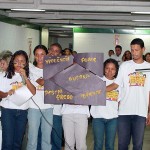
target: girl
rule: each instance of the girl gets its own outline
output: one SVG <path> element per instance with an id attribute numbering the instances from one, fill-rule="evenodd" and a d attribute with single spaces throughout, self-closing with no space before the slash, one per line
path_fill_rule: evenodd
<path id="1" fill-rule="evenodd" d="M 106 106 L 91 106 L 91 108 L 90 112 L 93 118 L 93 123 L 92 121 L 93 126 L 94 142 L 94 150 L 102 150 L 103 148 L 104 134 L 105 136 L 105 149 L 108 150 L 114 150 L 114 144 L 117 126 L 118 108 L 118 90 L 114 90 L 114 91 L 106 93 Z M 112 84 L 114 80 L 117 75 L 119 66 L 117 61 L 113 59 L 109 59 L 104 62 L 104 75 L 103 80 L 106 81 L 106 85 Z"/>
<path id="2" fill-rule="evenodd" d="M 36 150 L 37 148 L 37 143 L 39 127 L 41 124 L 41 131 L 42 135 L 41 142 L 41 149 L 46 150 L 51 150 L 51 139 L 50 139 L 52 127 L 48 124 L 42 116 L 42 115 L 38 107 L 40 107 L 41 110 L 43 114 L 49 123 L 52 125 L 53 121 L 53 110 L 52 105 L 48 104 L 44 104 L 44 91 L 43 68 L 43 61 L 44 57 L 48 52 L 47 48 L 43 45 L 39 45 L 34 48 L 34 59 L 35 57 L 34 65 L 31 69 L 32 79 L 33 77 L 34 84 L 36 87 L 36 94 L 37 95 L 33 96 L 33 100 L 30 100 L 29 108 L 28 113 L 28 123 L 29 127 L 28 136 L 27 150 Z"/>
<path id="3" fill-rule="evenodd" d="M 23 79 L 24 81 L 26 86 L 34 96 L 35 92 L 35 88 L 29 79 L 29 70 L 28 57 L 25 51 L 20 50 L 15 52 L 11 58 L 8 68 L 7 68 L 5 77 L 0 76 L 0 96 L 2 99 L 1 105 L 2 107 L 1 112 L 2 110 L 2 115 L 1 119 L 2 125 L 2 150 L 9 150 L 13 149 L 16 150 L 20 150 L 21 148 L 23 136 L 26 128 L 27 118 L 27 116 L 28 102 L 24 103 L 23 105 L 19 106 L 9 100 L 8 97 L 14 93 L 14 89 L 18 88 L 23 85 Z M 21 97 L 20 100 L 21 102 Z"/>

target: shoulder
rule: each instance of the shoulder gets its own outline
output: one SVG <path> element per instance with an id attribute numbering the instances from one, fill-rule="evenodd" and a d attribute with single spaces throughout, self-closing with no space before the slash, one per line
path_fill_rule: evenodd
<path id="1" fill-rule="evenodd" d="M 127 67 L 132 65 L 133 64 L 133 60 L 129 60 L 129 61 L 122 62 L 120 66 L 121 67 Z"/>

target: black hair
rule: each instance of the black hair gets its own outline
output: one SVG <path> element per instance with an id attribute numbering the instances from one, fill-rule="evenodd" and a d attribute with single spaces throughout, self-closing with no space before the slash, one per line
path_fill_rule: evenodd
<path id="1" fill-rule="evenodd" d="M 120 48 L 122 52 L 122 46 L 118 45 L 117 46 L 116 44 L 115 49 L 118 48 Z"/>
<path id="2" fill-rule="evenodd" d="M 26 62 L 26 66 L 24 67 L 27 77 L 29 77 L 29 63 L 28 56 L 26 52 L 22 50 L 19 50 L 15 52 L 12 56 L 7 69 L 6 72 L 5 77 L 9 78 L 10 79 L 15 75 L 14 60 L 16 56 L 21 55 L 25 57 Z"/>
<path id="3" fill-rule="evenodd" d="M 61 52 L 62 50 L 62 48 L 60 44 L 58 43 L 54 43 L 50 45 L 50 47 L 55 46 L 57 46 L 60 50 Z"/>
<path id="4" fill-rule="evenodd" d="M 140 46 L 142 48 L 144 48 L 144 41 L 143 40 L 139 38 L 136 38 L 132 40 L 130 44 L 131 45 L 135 45 L 136 44 Z"/>
<path id="5" fill-rule="evenodd" d="M 72 55 L 73 51 L 73 50 L 69 48 L 65 48 L 63 51 L 65 56 L 65 51 L 68 50 L 69 50 Z"/>
<path id="6" fill-rule="evenodd" d="M 146 53 L 144 56 L 144 60 L 146 61 L 147 54 L 148 55 L 150 55 L 150 52 Z"/>
<path id="7" fill-rule="evenodd" d="M 116 68 L 116 72 L 114 77 L 116 78 L 118 74 L 119 66 L 118 62 L 114 59 L 111 58 L 107 59 L 104 63 L 104 70 L 105 70 L 106 65 L 109 63 L 113 63 L 114 64 Z M 104 75 L 105 75 L 105 71 L 104 71 Z"/>
<path id="8" fill-rule="evenodd" d="M 35 53 L 37 49 L 41 49 L 45 51 L 46 55 L 48 54 L 48 48 L 47 50 L 46 46 L 42 45 L 37 45 L 34 49 L 33 53 L 35 56 Z M 35 59 L 34 60 L 33 65 L 36 66 L 37 66 L 37 63 Z"/>

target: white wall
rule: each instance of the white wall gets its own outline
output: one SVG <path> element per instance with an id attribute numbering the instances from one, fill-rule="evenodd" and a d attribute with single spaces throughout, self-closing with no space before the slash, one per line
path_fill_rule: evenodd
<path id="1" fill-rule="evenodd" d="M 22 27 L 5 23 L 1 22 L 0 23 L 0 51 L 6 50 L 10 50 L 10 51 L 14 52 L 18 50 L 25 50 L 28 54 L 29 48 L 29 43 L 28 45 L 29 40 L 32 41 L 31 48 L 33 52 L 34 47 L 39 44 L 40 40 L 40 31 L 32 29 Z"/>
<path id="2" fill-rule="evenodd" d="M 111 34 L 97 33 L 74 33 L 74 50 L 78 52 L 103 52 L 106 60 L 107 57 L 108 59 L 108 50 L 113 49 L 114 51 L 115 47 L 115 34 Z M 150 35 L 141 35 L 123 34 L 116 34 L 119 35 L 119 44 L 122 46 L 123 50 L 122 55 L 125 50 L 130 50 L 130 42 L 135 38 L 141 38 L 143 39 L 145 44 L 146 49 L 145 53 L 146 52 L 150 51 Z"/>
<path id="3" fill-rule="evenodd" d="M 62 47 L 62 49 L 69 48 L 69 43 L 73 43 L 73 39 L 71 38 L 58 38 L 58 42 Z"/>

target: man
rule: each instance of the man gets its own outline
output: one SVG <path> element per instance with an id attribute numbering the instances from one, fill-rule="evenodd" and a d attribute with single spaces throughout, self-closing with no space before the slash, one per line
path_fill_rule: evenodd
<path id="1" fill-rule="evenodd" d="M 55 43 L 51 45 L 49 49 L 48 54 L 50 56 L 61 56 L 62 48 L 60 44 L 59 43 Z"/>
<path id="2" fill-rule="evenodd" d="M 109 50 L 108 52 L 108 56 L 111 57 L 114 55 L 114 51 L 113 50 Z"/>
<path id="3" fill-rule="evenodd" d="M 53 150 L 61 150 L 62 148 L 61 149 L 62 143 L 62 120 L 61 111 L 62 105 L 54 105 L 53 114 L 53 127 L 51 135 L 52 149 Z M 61 56 L 61 54 L 62 48 L 60 44 L 56 43 L 55 43 L 51 45 L 48 52 L 49 52 L 48 55 L 51 56 Z"/>
<path id="4" fill-rule="evenodd" d="M 121 55 L 122 51 L 122 47 L 120 45 L 116 45 L 115 50 L 115 55 L 112 55 L 111 58 L 116 59 L 114 60 L 118 61 L 119 65 L 121 64 L 122 60 L 122 56 Z"/>
<path id="5" fill-rule="evenodd" d="M 144 43 L 142 39 L 137 38 L 133 40 L 132 39 L 131 45 L 130 43 L 133 60 L 127 61 L 121 64 L 117 77 L 113 84 L 107 86 L 106 91 L 110 91 L 115 89 L 119 86 L 123 87 L 122 88 L 121 94 L 122 94 L 120 103 L 119 108 L 118 129 L 118 150 L 128 150 L 128 146 L 130 143 L 131 136 L 132 137 L 133 145 L 133 150 L 142 150 L 143 138 L 144 134 L 145 124 L 150 124 L 150 108 L 149 104 L 150 78 L 150 72 L 143 72 L 143 70 L 141 69 L 150 68 L 150 64 L 144 61 L 143 58 L 143 54 L 145 50 L 144 45 Z M 147 122 L 146 120 L 147 117 Z"/>

